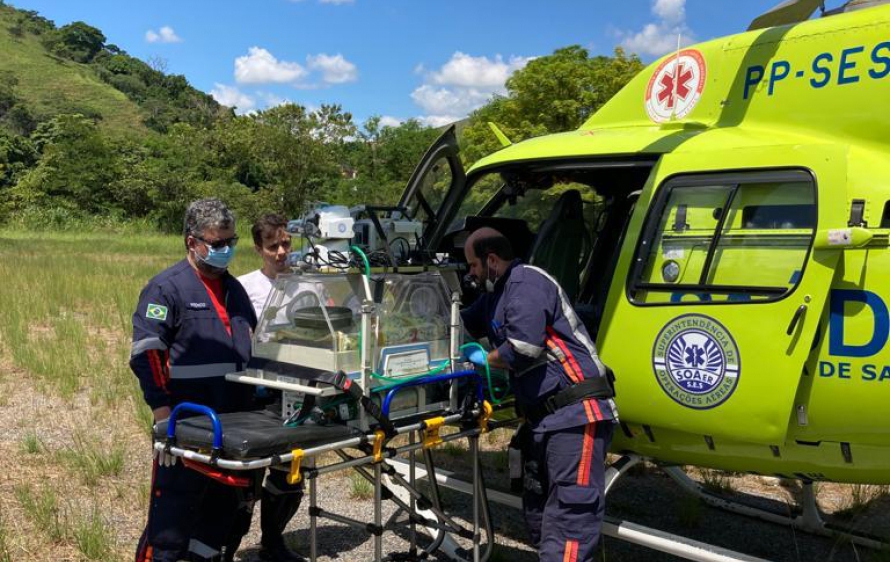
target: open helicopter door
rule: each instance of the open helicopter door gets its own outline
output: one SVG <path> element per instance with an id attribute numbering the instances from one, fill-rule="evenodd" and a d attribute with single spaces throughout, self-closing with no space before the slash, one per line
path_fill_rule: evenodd
<path id="1" fill-rule="evenodd" d="M 658 440 L 658 428 L 702 435 L 710 447 L 715 437 L 774 445 L 783 443 L 792 414 L 794 398 L 822 316 L 840 252 L 824 241 L 829 234 L 837 240 L 846 229 L 846 152 L 835 147 L 794 145 L 668 154 L 661 159 L 636 206 L 609 294 L 598 343 L 604 360 L 615 370 L 622 420 L 645 430 L 651 440 Z"/>
<path id="2" fill-rule="evenodd" d="M 459 148 L 453 124 L 431 145 L 413 172 L 399 201 L 398 207 L 406 210 L 409 219 L 423 222 L 422 250 L 431 250 L 433 233 L 440 229 L 439 222 L 442 218 L 446 203 L 453 200 L 462 190 L 466 182 L 466 175 L 459 156 Z"/>

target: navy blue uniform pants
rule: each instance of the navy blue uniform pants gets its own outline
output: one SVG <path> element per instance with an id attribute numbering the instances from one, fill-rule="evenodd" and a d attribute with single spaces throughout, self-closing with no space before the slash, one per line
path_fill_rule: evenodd
<path id="1" fill-rule="evenodd" d="M 540 562 L 593 562 L 605 509 L 604 485 L 605 455 L 611 440 L 615 425 L 609 420 L 572 428 L 546 433 L 531 432 L 531 448 L 526 449 L 523 507 L 532 540 L 539 552 Z"/>
<path id="2" fill-rule="evenodd" d="M 260 505 L 262 535 L 261 540 L 263 546 L 268 548 L 284 545 L 283 533 L 287 525 L 299 508 L 303 495 L 303 482 L 293 485 L 287 482 L 288 472 L 276 469 L 270 469 L 263 486 Z"/>
<path id="3" fill-rule="evenodd" d="M 147 525 L 137 547 L 136 562 L 176 562 L 180 560 L 201 561 L 232 560 L 242 537 L 249 529 L 253 506 L 253 490 L 226 485 L 186 467 L 180 461 L 171 467 L 160 466 L 155 459 L 154 465 Z M 225 559 L 219 555 L 224 546 L 226 551 Z"/>

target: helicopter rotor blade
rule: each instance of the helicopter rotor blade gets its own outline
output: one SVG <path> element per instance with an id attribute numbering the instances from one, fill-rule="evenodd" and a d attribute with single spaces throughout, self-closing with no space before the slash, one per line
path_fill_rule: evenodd
<path id="1" fill-rule="evenodd" d="M 749 26 L 748 31 L 776 26 L 796 23 L 807 20 L 817 9 L 823 6 L 824 0 L 786 0 L 753 20 Z"/>

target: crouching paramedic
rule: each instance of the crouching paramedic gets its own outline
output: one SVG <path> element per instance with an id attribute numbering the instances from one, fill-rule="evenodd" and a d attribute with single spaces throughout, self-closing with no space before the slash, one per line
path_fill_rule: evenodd
<path id="1" fill-rule="evenodd" d="M 610 374 L 599 359 L 594 345 L 559 284 L 545 271 L 516 261 L 510 243 L 500 232 L 483 227 L 469 235 L 464 248 L 471 275 L 485 286 L 486 291 L 473 305 L 462 311 L 464 326 L 476 338 L 486 334 L 493 348 L 487 355 L 480 349 L 468 354 L 471 361 L 508 369 L 518 405 L 526 421 L 517 435 L 523 454 L 523 508 L 529 530 L 542 562 L 593 561 L 604 513 L 604 461 L 617 419 Z"/>
<path id="2" fill-rule="evenodd" d="M 247 410 L 252 404 L 253 387 L 226 381 L 224 375 L 242 369 L 250 357 L 250 338 L 256 319 L 250 300 L 243 288 L 227 270 L 237 242 L 234 218 L 226 206 L 216 198 L 192 202 L 185 213 L 184 232 L 187 257 L 151 279 L 143 290 L 133 320 L 133 342 L 130 365 L 140 382 L 146 403 L 152 408 L 155 422 L 168 418 L 173 407 L 183 402 L 191 402 L 207 406 L 219 413 Z M 242 537 L 249 528 L 253 505 L 252 488 L 227 485 L 160 454 L 154 461 L 148 520 L 137 549 L 136 562 L 173 562 L 181 560 L 232 560 Z"/>

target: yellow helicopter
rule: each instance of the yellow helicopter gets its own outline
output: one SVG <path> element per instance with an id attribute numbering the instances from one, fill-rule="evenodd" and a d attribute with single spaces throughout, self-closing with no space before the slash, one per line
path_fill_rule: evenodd
<path id="1" fill-rule="evenodd" d="M 504 232 L 529 262 L 549 270 L 576 301 L 579 314 L 595 338 L 603 360 L 616 372 L 621 425 L 611 450 L 627 456 L 612 469 L 612 481 L 641 457 L 669 465 L 694 465 L 801 480 L 806 493 L 802 514 L 791 522 L 798 527 L 825 534 L 811 489 L 814 481 L 890 484 L 890 427 L 884 410 L 890 399 L 890 122 L 883 102 L 890 99 L 890 4 L 885 1 L 853 1 L 810 20 L 823 1 L 789 0 L 756 19 L 747 32 L 680 49 L 653 63 L 576 131 L 539 137 L 513 144 L 493 125 L 504 148 L 463 171 L 454 130 L 446 131 L 417 168 L 398 206 L 423 223 L 423 247 L 461 258 L 467 233 L 485 224 Z M 667 469 L 672 476 L 716 505 L 777 522 L 787 519 L 711 497 L 676 468 Z M 882 546 L 868 537 L 852 537 L 863 545 Z M 673 553 L 695 558 L 683 547 Z"/>

